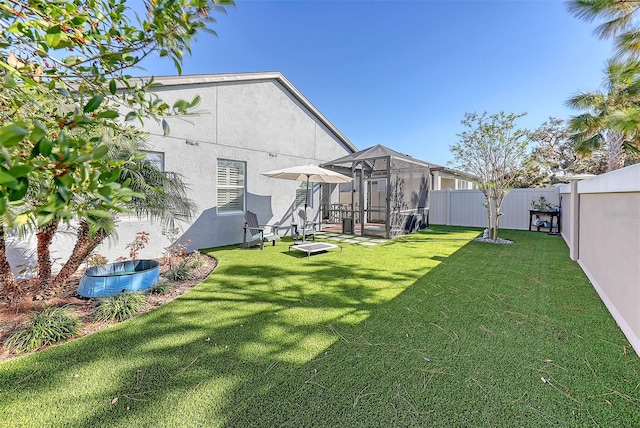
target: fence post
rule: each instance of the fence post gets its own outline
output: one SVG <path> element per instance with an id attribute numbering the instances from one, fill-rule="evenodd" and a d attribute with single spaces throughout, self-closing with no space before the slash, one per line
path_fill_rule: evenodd
<path id="1" fill-rule="evenodd" d="M 568 221 L 571 225 L 569 238 L 570 244 L 570 256 L 571 260 L 576 261 L 579 259 L 579 252 L 580 244 L 579 240 L 580 230 L 580 196 L 578 192 L 578 181 L 571 181 L 570 185 L 571 217 Z"/>
<path id="2" fill-rule="evenodd" d="M 446 217 L 446 224 L 447 226 L 451 225 L 451 189 L 446 189 Z"/>

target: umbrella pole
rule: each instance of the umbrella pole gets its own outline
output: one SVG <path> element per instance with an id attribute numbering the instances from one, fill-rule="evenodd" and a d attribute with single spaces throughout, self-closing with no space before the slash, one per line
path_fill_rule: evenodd
<path id="1" fill-rule="evenodd" d="M 308 201 L 309 191 L 309 175 L 307 175 L 306 186 L 305 200 L 304 213 L 303 234 L 303 241 L 307 240 L 306 239 L 306 234 L 307 214 Z"/>

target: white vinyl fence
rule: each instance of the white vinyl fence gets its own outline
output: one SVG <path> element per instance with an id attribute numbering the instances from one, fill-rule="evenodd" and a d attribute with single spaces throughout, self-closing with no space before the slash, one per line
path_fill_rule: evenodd
<path id="1" fill-rule="evenodd" d="M 500 228 L 528 230 L 530 202 L 544 196 L 550 204 L 558 204 L 561 196 L 561 234 L 568 246 L 571 259 L 578 262 L 623 332 L 638 355 L 640 355 L 640 244 L 640 163 L 615 171 L 558 188 L 544 189 L 515 189 L 510 191 L 501 210 L 504 214 L 500 221 Z M 487 219 L 482 192 L 474 190 L 443 190 L 430 192 L 430 223 L 446 225 L 486 227 Z"/>
<path id="2" fill-rule="evenodd" d="M 481 191 L 477 190 L 446 190 L 431 191 L 429 205 L 429 223 L 436 224 L 459 226 L 487 227 L 488 220 L 486 209 L 483 205 L 485 198 Z M 499 228 L 529 230 L 529 212 L 533 200 L 537 200 L 543 195 L 549 204 L 560 205 L 559 188 L 531 189 L 512 189 L 504 200 L 501 210 L 503 214 L 500 218 Z"/>

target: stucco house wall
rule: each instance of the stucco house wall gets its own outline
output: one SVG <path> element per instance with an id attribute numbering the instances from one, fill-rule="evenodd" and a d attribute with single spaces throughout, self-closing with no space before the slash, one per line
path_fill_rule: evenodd
<path id="1" fill-rule="evenodd" d="M 245 162 L 245 210 L 255 211 L 261 223 L 282 223 L 281 234 L 288 234 L 293 212 L 297 212 L 295 203 L 296 191 L 302 183 L 264 177 L 261 173 L 271 170 L 305 164 L 319 164 L 355 152 L 353 144 L 296 89 L 280 72 L 256 73 L 156 77 L 154 81 L 163 85 L 154 91 L 170 105 L 179 100 L 192 100 L 197 94 L 202 99 L 195 114 L 167 119 L 170 129 L 169 136 L 163 136 L 162 126 L 151 119 L 145 121 L 143 129 L 149 132 L 148 150 L 164 155 L 164 170 L 182 174 L 190 189 L 189 196 L 197 205 L 194 219 L 181 225 L 182 232 L 178 242 L 184 243 L 190 240 L 187 251 L 240 243 L 243 238 L 244 211 L 220 213 L 217 204 L 217 159 Z M 126 244 L 133 241 L 137 232 L 144 231 L 151 233 L 149 243 L 138 257 L 159 257 L 170 242 L 162 233 L 162 224 L 126 215 L 119 215 L 116 238 L 102 245 L 96 250 L 112 261 L 119 256 L 128 256 Z M 55 257 L 66 261 L 74 242 L 73 229 L 59 234 L 52 248 Z M 309 218 L 318 218 L 319 186 L 313 186 L 313 200 L 310 205 Z M 20 246 L 29 247 L 28 242 L 21 240 Z"/>
<path id="2" fill-rule="evenodd" d="M 477 189 L 477 184 L 459 172 L 434 164 L 429 165 L 433 165 L 432 172 L 433 177 L 432 182 L 432 190 L 468 190 Z"/>
<path id="3" fill-rule="evenodd" d="M 220 212 L 217 205 L 216 167 L 218 159 L 245 162 L 245 210 L 255 211 L 261 223 L 281 224 L 280 234 L 290 233 L 289 227 L 296 209 L 295 196 L 301 183 L 264 177 L 262 172 L 303 164 L 317 164 L 354 152 L 355 148 L 300 92 L 279 73 L 249 73 L 234 75 L 210 75 L 155 78 L 162 86 L 155 92 L 170 105 L 179 99 L 188 100 L 200 95 L 201 100 L 195 115 L 166 119 L 170 127 L 170 136 L 163 136 L 161 125 L 154 122 L 145 123 L 145 129 L 150 133 L 149 146 L 151 151 L 164 153 L 165 170 L 182 174 L 190 188 L 190 196 L 198 206 L 193 222 L 183 225 L 182 243 L 191 240 L 188 250 L 241 243 L 243 237 L 244 211 Z M 135 227 L 142 226 L 138 219 L 123 219 L 120 229 L 121 241 L 129 242 L 135 234 Z M 311 218 L 318 218 L 319 190 L 314 186 L 313 198 L 309 212 Z M 143 222 L 155 238 L 161 230 L 160 225 Z M 159 250 L 167 244 L 160 238 L 160 248 L 150 243 L 149 249 Z"/>

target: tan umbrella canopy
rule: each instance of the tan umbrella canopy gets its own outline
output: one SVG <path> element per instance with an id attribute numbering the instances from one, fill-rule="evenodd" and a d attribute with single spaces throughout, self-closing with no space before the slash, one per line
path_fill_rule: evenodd
<path id="1" fill-rule="evenodd" d="M 314 165 L 305 165 L 297 166 L 271 171 L 262 173 L 262 175 L 269 177 L 290 180 L 306 182 L 305 212 L 308 205 L 308 198 L 309 182 L 318 183 L 343 183 L 352 182 L 352 178 L 331 170 Z"/>

